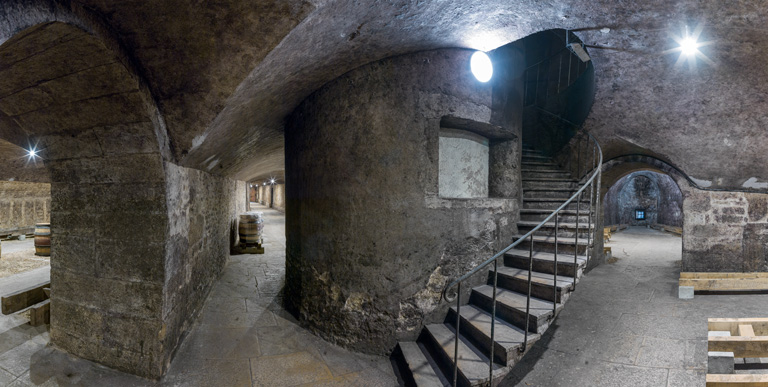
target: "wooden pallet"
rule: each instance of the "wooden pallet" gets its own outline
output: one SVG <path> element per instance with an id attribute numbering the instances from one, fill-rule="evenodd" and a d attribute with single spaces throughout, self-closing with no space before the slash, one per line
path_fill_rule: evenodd
<path id="1" fill-rule="evenodd" d="M 708 341 L 708 352 L 732 353 L 734 358 L 759 358 L 768 357 L 768 318 L 709 318 L 708 323 L 708 331 L 723 332 L 723 335 L 718 336 L 710 335 Z M 706 373 L 706 387 L 731 387 L 735 386 L 750 387 L 768 387 L 768 373 L 762 374 L 738 374 L 734 373 L 724 374 Z"/>

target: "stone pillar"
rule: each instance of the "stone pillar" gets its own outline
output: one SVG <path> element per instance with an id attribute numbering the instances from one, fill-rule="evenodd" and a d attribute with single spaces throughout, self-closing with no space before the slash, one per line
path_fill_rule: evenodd
<path id="1" fill-rule="evenodd" d="M 478 83 L 469 71 L 470 50 L 448 49 L 417 53 L 383 60 L 357 69 L 326 85 L 309 97 L 290 115 L 286 129 L 286 301 L 293 312 L 311 329 L 330 340 L 366 352 L 388 354 L 398 339 L 415 338 L 424 323 L 443 320 L 447 306 L 439 301 L 444 285 L 509 243 L 506 230 L 515 230 L 519 203 L 512 186 L 519 186 L 519 172 L 505 170 L 517 168 L 514 140 L 500 146 L 495 169 L 498 174 L 495 192 L 505 196 L 464 199 L 441 198 L 438 193 L 440 123 L 452 129 L 464 129 L 490 139 L 499 138 L 513 139 L 515 132 L 494 114 L 495 87 L 508 87 L 501 81 Z M 486 280 L 481 273 L 476 281 Z"/>

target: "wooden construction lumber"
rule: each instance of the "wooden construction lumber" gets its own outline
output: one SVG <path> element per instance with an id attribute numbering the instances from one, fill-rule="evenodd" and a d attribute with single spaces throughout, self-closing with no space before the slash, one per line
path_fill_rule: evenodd
<path id="1" fill-rule="evenodd" d="M 768 374 L 706 374 L 706 387 L 768 387 Z"/>
<path id="2" fill-rule="evenodd" d="M 50 288 L 50 281 L 46 281 L 18 291 L 0 297 L 0 301 L 2 314 L 6 315 L 20 311 L 47 299 L 47 297 L 43 288 Z"/>
<path id="3" fill-rule="evenodd" d="M 768 336 L 768 318 L 708 318 L 708 331 L 729 331 L 733 337 L 739 335 L 739 326 L 749 324 L 752 328 L 755 336 Z"/>
<path id="4" fill-rule="evenodd" d="M 729 272 L 725 273 L 691 272 L 681 272 L 679 282 L 679 286 L 692 286 L 695 291 L 761 291 L 768 290 L 768 273 L 764 272 L 740 273 Z"/>

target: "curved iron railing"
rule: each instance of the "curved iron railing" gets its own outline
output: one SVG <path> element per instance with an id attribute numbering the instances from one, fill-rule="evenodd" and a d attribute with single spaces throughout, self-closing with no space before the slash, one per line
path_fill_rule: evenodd
<path id="1" fill-rule="evenodd" d="M 557 272 L 559 213 L 576 199 L 576 220 L 574 258 L 574 271 L 573 290 L 575 290 L 578 271 L 578 260 L 579 222 L 582 199 L 585 192 L 589 187 L 589 222 L 587 230 L 587 244 L 586 248 L 587 262 L 589 262 L 590 248 L 596 237 L 597 227 L 592 228 L 592 219 L 599 205 L 599 190 L 601 179 L 601 168 L 603 157 L 601 147 L 595 138 L 589 133 L 581 132 L 587 134 L 577 140 L 577 168 L 576 175 L 580 177 L 579 182 L 586 180 L 574 194 L 529 232 L 488 259 L 445 287 L 442 294 L 443 299 L 449 302 L 456 300 L 456 326 L 454 357 L 453 386 L 457 386 L 458 368 L 458 347 L 460 328 L 461 287 L 462 283 L 482 270 L 493 264 L 494 268 L 493 281 L 493 291 L 491 313 L 491 328 L 489 366 L 489 383 L 492 384 L 493 378 L 494 348 L 496 313 L 496 300 L 498 277 L 498 259 L 513 248 L 529 239 L 529 257 L 528 278 L 524 338 L 523 344 L 520 351 L 524 352 L 527 348 L 530 317 L 530 307 L 533 259 L 533 235 L 554 217 L 555 221 L 554 281 L 553 318 L 556 314 L 557 304 Z M 581 177 L 581 144 L 585 138 L 592 141 L 592 156 L 585 173 Z M 449 297 L 448 292 L 455 287 L 456 291 L 455 295 Z M 589 148 L 586 148 L 587 156 L 589 156 Z"/>

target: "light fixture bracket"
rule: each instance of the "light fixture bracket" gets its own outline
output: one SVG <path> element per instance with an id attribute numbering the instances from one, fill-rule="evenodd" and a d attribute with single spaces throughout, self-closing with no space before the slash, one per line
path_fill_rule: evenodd
<path id="1" fill-rule="evenodd" d="M 573 53 L 579 57 L 582 62 L 587 62 L 591 60 L 591 58 L 586 51 L 582 43 L 570 43 L 569 39 L 570 31 L 566 29 L 566 47 Z"/>

